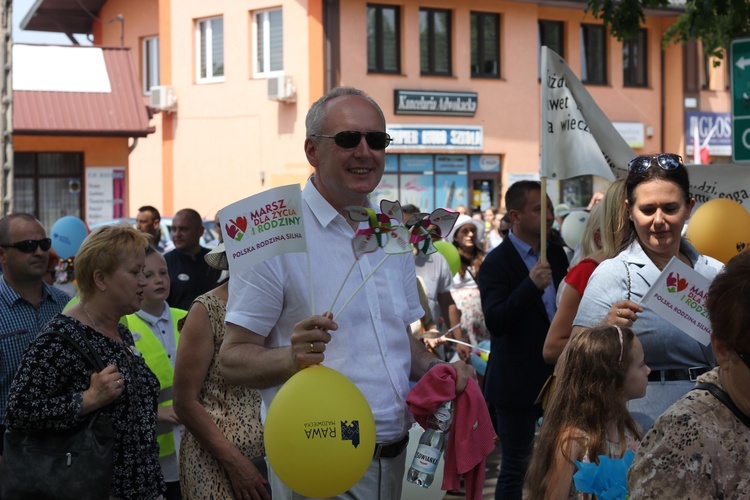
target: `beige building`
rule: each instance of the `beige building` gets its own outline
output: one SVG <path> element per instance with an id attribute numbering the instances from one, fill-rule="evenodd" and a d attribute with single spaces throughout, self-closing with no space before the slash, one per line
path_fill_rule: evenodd
<path id="1" fill-rule="evenodd" d="M 333 85 L 350 85 L 364 89 L 382 105 L 394 142 L 387 154 L 386 174 L 375 196 L 416 204 L 423 210 L 466 203 L 479 210 L 498 203 L 500 193 L 514 180 L 538 175 L 540 145 L 539 47 L 542 42 L 563 56 L 609 118 L 636 151 L 692 153 L 692 128 L 706 141 L 714 161 L 731 155 L 721 137 L 730 109 L 726 68 L 703 59 L 698 45 L 660 47 L 663 33 L 677 19 L 675 11 L 649 11 L 639 37 L 624 44 L 612 38 L 597 20 L 583 12 L 583 3 L 562 1 L 414 1 L 310 0 L 301 2 L 244 0 L 39 0 L 22 24 L 25 29 L 91 34 L 95 45 L 130 47 L 142 86 L 143 102 L 157 110 L 151 122 L 156 132 L 140 139 L 127 160 L 127 213 L 133 216 L 141 204 L 154 204 L 167 216 L 188 205 L 210 219 L 220 207 L 273 186 L 304 182 L 310 171 L 303 152 L 305 114 L 311 103 Z M 552 185 L 553 198 L 584 206 L 603 180 L 584 177 Z"/>

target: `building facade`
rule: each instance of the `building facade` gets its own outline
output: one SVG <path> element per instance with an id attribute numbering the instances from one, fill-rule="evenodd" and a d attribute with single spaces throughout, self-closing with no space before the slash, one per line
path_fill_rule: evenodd
<path id="1" fill-rule="evenodd" d="M 699 147 L 704 141 L 714 162 L 729 155 L 721 142 L 730 106 L 725 65 L 703 59 L 699 44 L 660 46 L 664 31 L 677 20 L 678 11 L 649 11 L 636 39 L 618 42 L 578 2 L 472 0 L 458 4 L 449 0 L 414 1 L 316 0 L 301 1 L 171 0 L 41 0 L 23 22 L 26 28 L 65 31 L 60 9 L 46 11 L 53 4 L 68 3 L 71 22 L 83 2 L 98 19 L 87 23 L 95 45 L 130 47 L 140 74 L 144 102 L 157 108 L 151 123 L 157 131 L 139 142 L 128 158 L 126 211 L 132 216 L 144 204 L 156 205 L 166 215 L 190 206 L 209 219 L 223 206 L 267 188 L 292 183 L 303 183 L 311 171 L 303 152 L 305 111 L 332 85 L 350 85 L 365 90 L 381 104 L 394 142 L 386 154 L 386 172 L 374 198 L 398 199 L 426 210 L 463 204 L 478 210 L 499 204 L 503 191 L 515 180 L 538 176 L 541 120 L 539 57 L 542 42 L 560 54 L 583 82 L 600 107 L 636 151 L 692 154 L 694 129 L 699 135 Z M 586 177 L 550 184 L 552 198 L 585 207 L 592 193 L 605 187 L 604 179 Z M 58 29 L 42 28 L 44 19 L 56 16 Z"/>

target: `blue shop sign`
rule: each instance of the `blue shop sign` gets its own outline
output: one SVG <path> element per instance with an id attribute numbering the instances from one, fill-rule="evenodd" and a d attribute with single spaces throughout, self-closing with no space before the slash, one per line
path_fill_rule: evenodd
<path id="1" fill-rule="evenodd" d="M 699 143 L 702 146 L 708 138 L 708 148 L 711 155 L 718 156 L 731 156 L 732 152 L 732 123 L 730 113 L 704 112 L 696 112 L 686 111 L 685 136 L 686 154 L 693 155 L 694 134 L 697 130 Z"/>
<path id="2" fill-rule="evenodd" d="M 387 125 L 387 131 L 393 140 L 387 151 L 400 150 L 432 150 L 436 149 L 447 150 L 483 150 L 483 127 L 479 126 L 401 125 Z"/>

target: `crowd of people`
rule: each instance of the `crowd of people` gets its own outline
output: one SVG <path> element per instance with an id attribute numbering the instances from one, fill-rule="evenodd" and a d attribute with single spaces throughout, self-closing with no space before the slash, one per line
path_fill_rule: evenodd
<path id="1" fill-rule="evenodd" d="M 688 175 L 679 155 L 643 155 L 630 161 L 627 178 L 617 181 L 592 205 L 580 245 L 566 245 L 556 230 L 570 208 L 552 203 L 537 181 L 522 180 L 507 187 L 503 213 L 493 206 L 473 216 L 463 207 L 451 207 L 460 213 L 445 240 L 459 257 L 455 273 L 442 253 L 393 255 L 383 262 L 381 250 L 355 258 L 350 244 L 359 223 L 348 218 L 346 206 L 373 206 L 367 198 L 381 181 L 389 138 L 382 109 L 364 91 L 338 86 L 314 103 L 307 114 L 304 151 L 313 171 L 301 194 L 308 254 L 286 253 L 230 275 L 223 243 L 211 251 L 199 245 L 203 227 L 199 212 L 183 208 L 173 216 L 171 250 L 162 246 L 159 210 L 150 205 L 139 208 L 136 226 L 106 225 L 90 233 L 68 266 L 75 271 L 76 298 L 50 285 L 51 241 L 32 214 L 13 214 L 0 219 L 0 430 L 16 433 L 72 429 L 96 414 L 111 422 L 114 445 L 110 499 L 249 498 L 300 500 L 265 459 L 263 432 L 265 413 L 281 386 L 301 369 L 324 362 L 350 379 L 365 396 L 375 420 L 376 446 L 364 477 L 339 498 L 400 499 L 412 416 L 405 401 L 411 387 L 434 366 L 448 363 L 455 374 L 455 394 L 460 395 L 477 374 L 472 363 L 479 344 L 489 340 L 490 354 L 480 381 L 502 455 L 495 499 L 584 498 L 573 481 L 577 463 L 598 463 L 600 456 L 621 459 L 629 450 L 637 455 L 629 474 L 630 498 L 747 498 L 750 494 L 750 336 L 744 326 L 750 321 L 750 253 L 741 253 L 726 265 L 699 253 L 681 234 L 696 201 L 690 197 Z M 707 305 L 712 322 L 711 345 L 703 345 L 639 302 L 673 257 L 712 281 Z M 324 304 L 361 288 L 361 297 L 338 315 L 310 309 L 309 296 Z M 97 371 L 59 332 L 98 355 L 106 367 Z M 421 210 L 404 205 L 404 222 Z"/>

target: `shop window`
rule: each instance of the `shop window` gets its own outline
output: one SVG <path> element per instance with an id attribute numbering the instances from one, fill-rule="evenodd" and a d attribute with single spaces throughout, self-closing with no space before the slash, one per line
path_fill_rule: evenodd
<path id="1" fill-rule="evenodd" d="M 81 217 L 82 208 L 81 187 L 81 180 L 83 168 L 83 153 L 24 153 L 18 152 L 14 154 L 13 212 L 24 212 L 33 214 L 49 230 L 57 220 L 64 216 Z"/>
<path id="2" fill-rule="evenodd" d="M 451 76 L 451 14 L 450 10 L 422 8 L 419 13 L 420 43 L 420 67 L 422 75 L 445 76 Z"/>
<path id="3" fill-rule="evenodd" d="M 368 72 L 375 73 L 400 73 L 400 7 L 391 5 L 371 5 L 367 5 L 367 52 Z"/>
<path id="4" fill-rule="evenodd" d="M 581 81 L 585 84 L 590 84 L 603 85 L 607 84 L 606 63 L 607 63 L 606 52 L 606 29 L 601 25 L 581 24 Z"/>
<path id="5" fill-rule="evenodd" d="M 471 12 L 471 77 L 483 77 L 498 78 L 500 74 L 499 70 L 500 54 L 500 15 L 495 13 L 475 12 Z"/>

